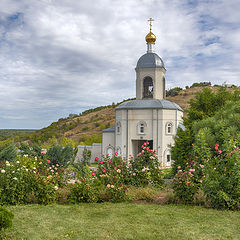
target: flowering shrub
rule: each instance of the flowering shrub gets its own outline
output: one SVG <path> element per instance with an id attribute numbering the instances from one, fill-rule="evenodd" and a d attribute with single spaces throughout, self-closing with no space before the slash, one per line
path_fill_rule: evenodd
<path id="1" fill-rule="evenodd" d="M 198 173 L 196 170 L 196 164 L 190 155 L 187 161 L 187 166 L 184 171 L 183 169 L 182 171 L 181 166 L 178 166 L 178 170 L 173 182 L 173 185 L 174 193 L 177 198 L 180 202 L 187 203 L 192 203 L 194 199 L 194 195 L 198 192 L 199 186 L 197 179 L 198 179 Z"/>
<path id="2" fill-rule="evenodd" d="M 156 150 L 151 150 L 149 146 L 149 142 L 145 142 L 141 147 L 142 149 L 140 153 L 138 154 L 136 159 L 131 158 L 130 161 L 130 176 L 134 176 L 134 179 L 132 179 L 132 184 L 138 186 L 142 186 L 150 184 L 152 184 L 156 186 L 161 186 L 163 183 L 163 173 L 161 169 L 157 154 L 156 155 Z"/>
<path id="3" fill-rule="evenodd" d="M 98 179 L 103 186 L 105 194 L 105 198 L 114 202 L 116 202 L 121 201 L 125 199 L 125 193 L 127 189 L 126 185 L 130 180 L 129 172 L 126 163 L 122 159 L 122 158 L 117 156 L 116 152 L 115 155 L 112 159 L 108 156 L 104 157 L 103 155 L 101 162 L 97 157 L 95 160 L 98 164 L 96 171 L 93 170 L 91 174 L 93 178 L 94 178 Z"/>
<path id="4" fill-rule="evenodd" d="M 29 157 L 26 155 L 22 156 L 18 156 L 15 160 L 10 163 L 7 160 L 0 170 L 0 189 L 1 193 L 0 198 L 0 203 L 5 204 L 17 204 L 24 203 L 35 202 L 43 204 L 47 204 L 53 201 L 58 187 L 65 185 L 67 180 L 64 174 L 64 169 L 59 166 L 50 165 L 52 164 L 43 158 L 33 157 Z"/>
<path id="5" fill-rule="evenodd" d="M 204 170 L 205 178 L 203 178 L 203 191 L 210 203 L 211 207 L 222 209 L 240 209 L 240 153 L 239 149 L 234 141 L 229 141 L 220 147 L 217 143 L 215 146 L 215 156 L 208 161 L 205 166 Z"/>

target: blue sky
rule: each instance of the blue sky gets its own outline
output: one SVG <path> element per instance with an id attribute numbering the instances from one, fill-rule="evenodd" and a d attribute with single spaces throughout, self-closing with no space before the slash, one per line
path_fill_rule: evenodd
<path id="1" fill-rule="evenodd" d="M 157 37 L 155 49 L 158 55 L 162 57 L 167 71 L 166 76 L 167 88 L 178 86 L 184 87 L 195 82 L 209 81 L 215 84 L 231 83 L 240 86 L 240 0 L 203 0 L 199 1 L 173 0 L 95 0 L 91 1 L 61 0 L 41 0 L 37 1 L 23 0 L 0 0 L 0 122 L 0 128 L 43 128 L 62 117 L 66 117 L 71 113 L 80 113 L 86 109 L 118 102 L 124 99 L 135 97 L 135 68 L 137 61 L 146 51 L 146 44 L 144 39 L 149 30 L 147 19 L 150 17 L 154 18 L 153 31 Z"/>

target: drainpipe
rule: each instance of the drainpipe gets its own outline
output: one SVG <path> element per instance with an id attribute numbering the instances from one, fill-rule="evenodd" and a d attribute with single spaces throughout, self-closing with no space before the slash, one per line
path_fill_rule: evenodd
<path id="1" fill-rule="evenodd" d="M 128 110 L 127 108 L 126 119 L 126 161 L 128 164 Z"/>

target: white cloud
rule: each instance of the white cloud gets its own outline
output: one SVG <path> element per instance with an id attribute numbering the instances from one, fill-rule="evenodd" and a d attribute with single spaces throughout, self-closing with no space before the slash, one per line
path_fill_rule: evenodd
<path id="1" fill-rule="evenodd" d="M 0 19 L 0 101 L 5 103 L 0 107 L 0 115 L 5 116 L 23 116 L 27 119 L 7 121 L 0 118 L 0 126 L 12 128 L 41 128 L 72 112 L 78 113 L 88 108 L 120 101 L 123 99 L 135 96 L 135 66 L 138 59 L 146 50 L 146 45 L 144 39 L 148 31 L 147 18 L 154 17 L 153 32 L 157 35 L 156 51 L 164 60 L 167 71 L 167 87 L 179 86 L 183 87 L 197 81 L 210 81 L 217 84 L 225 82 L 239 84 L 239 58 L 240 25 L 239 4 L 237 0 L 206 1 L 191 1 L 165 0 L 161 1 L 147 0 L 112 1 L 108 0 L 82 1 L 47 0 L 35 1 L 1 0 Z"/>

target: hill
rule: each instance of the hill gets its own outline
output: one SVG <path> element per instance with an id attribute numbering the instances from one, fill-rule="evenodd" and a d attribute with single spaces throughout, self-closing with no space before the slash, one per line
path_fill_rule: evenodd
<path id="1" fill-rule="evenodd" d="M 60 119 L 56 122 L 54 122 L 49 126 L 37 131 L 30 135 L 29 140 L 36 142 L 41 142 L 41 143 L 49 141 L 49 139 L 53 138 L 59 139 L 64 137 L 72 139 L 78 143 L 85 144 L 92 144 L 92 142 L 101 142 L 101 134 L 102 130 L 111 126 L 115 125 L 115 108 L 121 103 L 103 106 L 92 109 L 87 110 L 80 115 L 74 114 L 70 114 L 69 117 Z M 168 96 L 166 99 L 176 103 L 184 109 L 182 110 L 187 110 L 189 106 L 189 100 L 194 98 L 195 94 L 204 88 L 200 86 L 178 91 L 178 95 L 174 96 Z M 214 91 L 217 91 L 218 86 L 209 87 Z M 232 89 L 228 89 L 231 91 Z"/>

